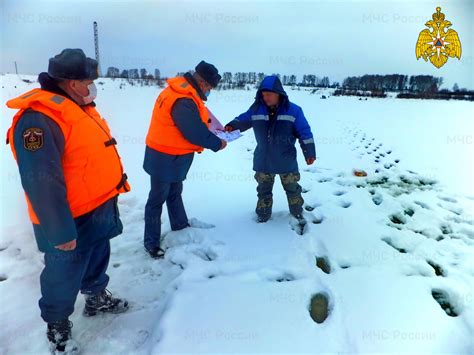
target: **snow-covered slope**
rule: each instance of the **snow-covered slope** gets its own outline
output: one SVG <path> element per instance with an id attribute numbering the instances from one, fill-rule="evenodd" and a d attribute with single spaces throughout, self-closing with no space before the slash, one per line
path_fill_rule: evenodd
<path id="1" fill-rule="evenodd" d="M 154 101 L 159 91 L 156 87 L 125 86 L 120 90 L 120 81 L 100 79 L 98 109 L 111 125 L 133 188 L 132 192 L 121 197 L 120 209 L 125 229 L 123 235 L 112 240 L 113 253 L 109 271 L 112 291 L 131 300 L 131 310 L 124 315 L 84 319 L 80 311 L 85 301 L 78 296 L 73 332 L 86 354 L 255 353 L 299 353 L 346 352 L 474 353 L 474 240 L 473 141 L 473 104 L 468 102 L 374 99 L 360 101 L 352 97 L 332 97 L 320 99 L 321 94 L 289 90 L 290 99 L 302 106 L 317 138 L 318 161 L 308 168 L 299 154 L 308 223 L 308 231 L 300 237 L 291 229 L 284 192 L 279 183 L 274 184 L 274 217 L 265 225 L 253 221 L 256 196 L 251 159 L 256 142 L 251 131 L 219 153 L 206 152 L 196 157 L 185 185 L 184 197 L 188 215 L 216 226 L 212 228 L 190 228 L 177 232 L 170 232 L 168 217 L 164 214 L 165 246 L 169 248 L 164 261 L 148 259 L 142 248 L 143 212 L 149 186 L 148 177 L 141 168 L 145 137 Z M 1 148 L 2 169 L 0 258 L 1 352 L 10 354 L 47 353 L 45 330 L 37 305 L 42 257 L 35 247 L 16 167 L 7 145 Z M 254 91 L 223 91 L 211 93 L 208 106 L 224 124 L 249 107 Z M 329 297 L 330 314 L 324 323 L 316 324 L 310 316 L 309 309 L 312 295 L 322 293 Z M 2 102 L 34 87 L 13 76 L 0 76 Z M 2 106 L 1 129 L 6 131 L 14 112 Z M 368 177 L 354 177 L 351 172 L 354 168 L 367 170 Z M 323 258 L 330 267 L 329 274 L 317 267 Z"/>

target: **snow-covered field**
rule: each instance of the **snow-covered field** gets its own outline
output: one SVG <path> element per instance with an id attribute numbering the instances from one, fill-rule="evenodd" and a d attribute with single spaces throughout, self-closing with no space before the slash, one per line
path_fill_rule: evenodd
<path id="1" fill-rule="evenodd" d="M 474 353 L 474 237 L 473 104 L 469 102 L 380 99 L 361 101 L 352 97 L 332 97 L 320 99 L 321 94 L 287 89 L 291 100 L 303 107 L 317 140 L 318 161 L 308 168 L 299 154 L 309 228 L 305 235 L 299 237 L 290 227 L 286 198 L 278 180 L 275 185 L 273 220 L 259 225 L 253 219 L 256 198 L 251 159 L 256 142 L 251 131 L 219 153 L 207 151 L 196 157 L 185 185 L 184 197 L 188 215 L 216 226 L 209 229 L 190 228 L 170 233 L 168 218 L 164 212 L 165 246 L 169 248 L 164 261 L 153 261 L 145 255 L 142 245 L 144 207 L 149 187 L 148 176 L 141 168 L 146 134 L 153 105 L 159 90 L 155 87 L 126 86 L 119 90 L 120 82 L 102 79 L 97 100 L 99 110 L 108 121 L 116 138 L 133 190 L 119 199 L 125 234 L 112 241 L 113 252 L 109 270 L 111 291 L 130 300 L 132 309 L 124 315 L 82 318 L 81 311 L 85 300 L 78 296 L 73 322 L 73 334 L 82 345 L 85 354 L 310 353 Z M 0 313 L 1 319 L 0 354 L 47 354 L 45 327 L 37 305 L 42 256 L 37 250 L 29 223 L 16 165 L 7 146 L 1 145 L 1 160 Z M 213 91 L 207 106 L 224 124 L 249 107 L 255 91 Z M 323 324 L 316 324 L 309 315 L 309 307 L 312 295 L 323 292 L 329 297 L 330 315 Z M 12 75 L 1 76 L 1 103 L 34 87 Z M 15 112 L 1 105 L 1 131 L 6 131 Z M 330 264 L 330 273 L 323 272 L 316 264 L 317 258 Z M 367 170 L 368 177 L 353 177 L 354 168 Z"/>

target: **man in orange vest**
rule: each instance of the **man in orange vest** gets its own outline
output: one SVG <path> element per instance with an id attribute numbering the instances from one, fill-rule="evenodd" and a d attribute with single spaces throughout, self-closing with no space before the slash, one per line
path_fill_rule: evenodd
<path id="1" fill-rule="evenodd" d="M 7 106 L 18 111 L 9 130 L 7 139 L 17 162 L 38 247 L 44 254 L 44 267 L 40 279 L 42 297 L 39 302 L 42 318 L 47 324 L 47 336 L 53 352 L 78 353 L 78 345 L 71 337 L 72 324 L 68 319 L 74 310 L 74 305 L 79 291 L 85 295 L 84 316 L 94 316 L 99 313 L 120 313 L 128 310 L 128 301 L 116 298 L 106 289 L 109 279 L 106 273 L 110 255 L 110 239 L 122 233 L 122 227 L 117 206 L 117 199 L 119 194 L 130 190 L 113 137 L 106 122 L 95 109 L 96 88 L 93 82 L 98 76 L 98 63 L 93 59 L 87 58 L 81 49 L 66 49 L 49 60 L 48 72 L 39 74 L 40 89 L 35 89 L 7 102 Z"/>
<path id="2" fill-rule="evenodd" d="M 209 131 L 209 113 L 204 103 L 211 90 L 217 86 L 221 78 L 216 68 L 211 64 L 202 61 L 196 66 L 194 74 L 189 73 L 167 80 L 168 87 L 163 90 L 156 100 L 146 141 L 146 147 L 144 163 L 144 169 L 151 177 L 151 188 L 145 208 L 145 220 L 144 247 L 151 257 L 156 259 L 163 258 L 165 252 L 160 246 L 162 205 L 166 202 L 172 230 L 179 230 L 192 226 L 186 215 L 182 199 L 183 183 L 193 161 L 194 153 L 200 153 L 206 148 L 216 152 L 225 148 L 227 143 Z"/>

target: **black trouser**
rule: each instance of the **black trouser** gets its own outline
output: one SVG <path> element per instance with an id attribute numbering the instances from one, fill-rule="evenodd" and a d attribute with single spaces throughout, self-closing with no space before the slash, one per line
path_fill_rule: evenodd
<path id="1" fill-rule="evenodd" d="M 48 323 L 60 321 L 66 319 L 73 313 L 75 301 L 79 291 L 84 294 L 94 295 L 99 293 L 106 288 L 109 281 L 109 277 L 106 273 L 110 256 L 110 241 L 106 239 L 95 244 L 90 248 L 83 250 L 64 251 L 58 250 L 54 252 L 47 252 L 44 256 L 45 265 L 40 277 L 41 291 L 42 296 L 39 303 L 43 320 Z"/>
<path id="2" fill-rule="evenodd" d="M 144 244 L 145 248 L 149 250 L 160 247 L 161 225 L 161 217 L 163 205 L 166 201 L 172 231 L 173 230 L 180 230 L 188 226 L 188 220 L 182 199 L 183 183 L 179 182 L 172 183 L 162 182 L 152 176 L 151 179 L 151 188 L 145 208 L 145 221 Z"/>
<path id="3" fill-rule="evenodd" d="M 273 198 L 273 194 L 272 192 L 276 174 L 272 174 L 260 172 L 256 172 L 255 178 L 258 183 L 257 189 L 258 199 L 256 210 L 257 215 L 266 218 L 270 217 L 272 212 Z M 290 213 L 295 216 L 301 214 L 303 210 L 302 208 L 304 201 L 301 194 L 302 193 L 302 189 L 298 182 L 300 179 L 300 174 L 298 172 L 294 173 L 279 174 L 281 182 L 287 196 Z"/>

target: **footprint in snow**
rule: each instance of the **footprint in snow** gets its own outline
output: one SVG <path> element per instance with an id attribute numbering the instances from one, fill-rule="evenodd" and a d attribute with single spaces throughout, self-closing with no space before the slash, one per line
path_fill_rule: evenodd
<path id="1" fill-rule="evenodd" d="M 448 292 L 442 289 L 433 288 L 431 292 L 433 298 L 437 302 L 447 315 L 451 317 L 455 317 L 459 316 L 460 312 L 460 307 L 459 302 L 455 301 L 453 303 L 452 298 Z"/>
<path id="2" fill-rule="evenodd" d="M 316 261 L 316 267 L 323 271 L 324 273 L 329 274 L 331 273 L 331 268 L 329 258 L 326 256 L 317 256 L 315 257 Z"/>
<path id="3" fill-rule="evenodd" d="M 440 265 L 431 260 L 426 260 L 427 263 L 432 267 L 434 271 L 436 276 L 446 277 L 447 275 L 447 273 L 445 269 Z"/>
<path id="4" fill-rule="evenodd" d="M 403 225 L 407 223 L 407 221 L 406 217 L 399 213 L 396 213 L 389 216 L 389 218 L 390 222 L 395 225 Z"/>
<path id="5" fill-rule="evenodd" d="M 463 210 L 461 207 L 457 207 L 452 205 L 447 205 L 440 203 L 437 204 L 437 205 L 445 210 L 450 212 L 458 216 L 462 215 L 463 214 Z"/>
<path id="6" fill-rule="evenodd" d="M 214 261 L 218 256 L 216 253 L 210 250 L 200 249 L 202 248 L 198 248 L 194 250 L 193 249 L 192 254 L 193 254 L 201 259 L 205 261 Z"/>
<path id="7" fill-rule="evenodd" d="M 310 205 L 311 204 L 306 204 L 304 205 L 304 209 L 309 212 L 311 212 L 315 210 L 317 208 L 321 206 L 321 204 L 316 202 L 317 203 L 314 203 Z"/>
<path id="8" fill-rule="evenodd" d="M 305 234 L 308 230 L 308 227 L 306 219 L 297 219 L 292 216 L 289 223 L 292 230 L 296 232 L 296 234 L 300 235 L 301 236 Z"/>
<path id="9" fill-rule="evenodd" d="M 373 203 L 377 206 L 381 205 L 383 201 L 383 196 L 379 193 L 375 193 L 372 197 L 372 199 Z"/>
<path id="10" fill-rule="evenodd" d="M 425 203 L 421 201 L 416 200 L 418 201 L 414 201 L 414 205 L 415 204 L 421 207 L 421 208 L 430 210 L 431 209 L 428 204 Z"/>
<path id="11" fill-rule="evenodd" d="M 453 233 L 453 230 L 450 224 L 446 223 L 442 223 L 440 226 L 440 230 L 443 235 L 448 235 Z"/>
<path id="12" fill-rule="evenodd" d="M 385 237 L 381 240 L 391 247 L 396 250 L 400 253 L 405 254 L 407 253 L 407 250 L 404 248 L 398 247 L 391 238 L 387 237 Z"/>
<path id="13" fill-rule="evenodd" d="M 405 208 L 403 213 L 408 216 L 411 217 L 413 217 L 415 213 L 415 211 L 412 207 L 408 207 L 406 208 Z"/>
<path id="14" fill-rule="evenodd" d="M 458 201 L 454 198 L 448 196 L 444 196 L 440 195 L 438 197 L 437 195 L 438 199 L 439 199 L 446 202 L 453 203 L 457 203 Z"/>
<path id="15" fill-rule="evenodd" d="M 330 177 L 324 177 L 318 180 L 319 183 L 331 182 L 332 180 L 332 178 Z"/>
<path id="16" fill-rule="evenodd" d="M 325 218 L 321 213 L 313 213 L 312 218 L 312 223 L 315 224 L 321 224 Z"/>
<path id="17" fill-rule="evenodd" d="M 190 227 L 200 229 L 210 229 L 215 228 L 215 225 L 205 222 L 199 220 L 195 218 L 190 218 L 188 221 Z"/>
<path id="18" fill-rule="evenodd" d="M 340 201 L 339 204 L 342 208 L 349 208 L 352 204 L 352 202 L 344 200 L 342 201 Z"/>
<path id="19" fill-rule="evenodd" d="M 288 271 L 272 270 L 270 271 L 266 270 L 261 272 L 261 277 L 262 275 L 263 280 L 274 282 L 289 282 L 297 280 L 297 277 L 292 273 Z"/>

